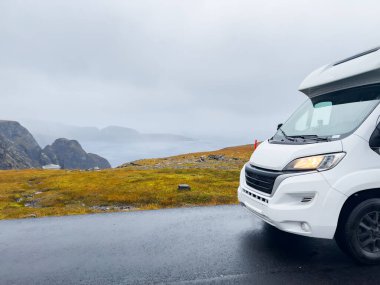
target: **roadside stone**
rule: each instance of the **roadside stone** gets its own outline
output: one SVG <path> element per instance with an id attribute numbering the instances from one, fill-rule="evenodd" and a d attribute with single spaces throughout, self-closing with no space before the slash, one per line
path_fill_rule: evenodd
<path id="1" fill-rule="evenodd" d="M 206 161 L 206 157 L 207 156 L 203 155 L 201 156 L 200 156 L 198 160 L 195 161 L 197 162 L 205 162 Z"/>
<path id="2" fill-rule="evenodd" d="M 209 155 L 207 158 L 211 160 L 218 160 L 216 161 L 224 160 L 224 155 Z"/>
<path id="3" fill-rule="evenodd" d="M 93 206 L 89 207 L 90 209 L 100 211 L 105 211 L 103 212 L 110 211 L 125 211 L 130 210 L 134 207 L 125 205 L 121 206 L 107 206 L 103 205 L 105 206 Z"/>
<path id="4" fill-rule="evenodd" d="M 191 189 L 191 187 L 187 184 L 179 184 L 178 186 L 178 190 L 181 191 L 190 191 Z"/>
<path id="5" fill-rule="evenodd" d="M 38 201 L 34 200 L 33 201 L 27 202 L 23 205 L 26 207 L 37 207 L 37 205 Z"/>

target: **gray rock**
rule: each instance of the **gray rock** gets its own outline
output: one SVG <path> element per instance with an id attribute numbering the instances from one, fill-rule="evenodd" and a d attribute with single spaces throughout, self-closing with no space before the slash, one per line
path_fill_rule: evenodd
<path id="1" fill-rule="evenodd" d="M 205 162 L 206 161 L 206 157 L 207 156 L 203 155 L 201 156 L 200 156 L 198 160 L 195 161 L 197 162 Z"/>
<path id="2" fill-rule="evenodd" d="M 0 121 L 0 169 L 15 169 L 38 168 L 41 166 L 39 161 L 41 149 L 33 137 L 25 127 L 21 126 L 18 122 L 10 121 Z"/>
<path id="3" fill-rule="evenodd" d="M 34 208 L 38 207 L 38 202 L 40 201 L 36 200 L 31 200 L 33 201 L 29 201 L 24 204 L 25 207 L 30 207 Z"/>
<path id="4" fill-rule="evenodd" d="M 119 205 L 108 206 L 106 205 L 100 205 L 98 206 L 91 206 L 90 209 L 100 211 L 112 211 L 110 210 L 117 211 L 128 211 L 134 208 L 132 206 L 124 205 L 119 206 Z"/>
<path id="5" fill-rule="evenodd" d="M 178 190 L 181 191 L 190 191 L 191 189 L 191 187 L 187 184 L 179 184 L 178 186 Z"/>
<path id="6" fill-rule="evenodd" d="M 216 161 L 224 160 L 224 155 L 209 155 L 207 158 L 211 160 L 218 160 Z"/>

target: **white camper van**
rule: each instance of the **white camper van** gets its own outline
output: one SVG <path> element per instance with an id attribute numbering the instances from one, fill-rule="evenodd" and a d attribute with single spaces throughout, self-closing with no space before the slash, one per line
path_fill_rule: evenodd
<path id="1" fill-rule="evenodd" d="M 299 90 L 306 95 L 307 99 L 284 124 L 280 124 L 277 131 L 273 137 L 261 143 L 241 172 L 238 198 L 242 205 L 264 221 L 284 231 L 305 236 L 331 239 L 335 238 L 341 249 L 360 262 L 369 264 L 380 263 L 380 82 L 380 47 L 319 68 L 309 75 L 302 83 Z"/>

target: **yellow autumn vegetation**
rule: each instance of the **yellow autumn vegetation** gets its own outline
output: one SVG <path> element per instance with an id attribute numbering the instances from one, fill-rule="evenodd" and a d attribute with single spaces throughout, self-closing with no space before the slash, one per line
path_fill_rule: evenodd
<path id="1" fill-rule="evenodd" d="M 0 171 L 0 219 L 5 219 L 80 214 L 114 211 L 123 211 L 211 205 L 230 204 L 236 203 L 236 190 L 238 186 L 240 169 L 244 162 L 247 161 L 252 151 L 252 145 L 225 149 L 215 152 L 190 154 L 168 158 L 140 161 L 136 167 L 132 166 L 98 171 L 40 170 L 18 170 Z M 188 168 L 180 162 L 206 156 L 205 162 L 190 163 Z M 191 185 L 191 191 L 177 191 L 178 184 L 184 183 Z M 209 166 L 207 156 L 211 154 L 223 155 L 222 161 L 210 160 Z M 217 167 L 223 164 L 223 168 Z"/>

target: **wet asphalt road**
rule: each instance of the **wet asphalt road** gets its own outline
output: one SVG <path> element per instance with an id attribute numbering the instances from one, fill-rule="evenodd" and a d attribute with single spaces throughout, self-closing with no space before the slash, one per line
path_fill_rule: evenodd
<path id="1" fill-rule="evenodd" d="M 5 221 L 0 222 L 0 284 L 159 284 L 238 284 L 343 284 L 378 284 L 380 279 L 380 267 L 366 267 L 357 265 L 340 252 L 333 241 L 306 238 L 284 233 L 265 225 L 239 206 L 208 207 L 81 216 Z"/>

